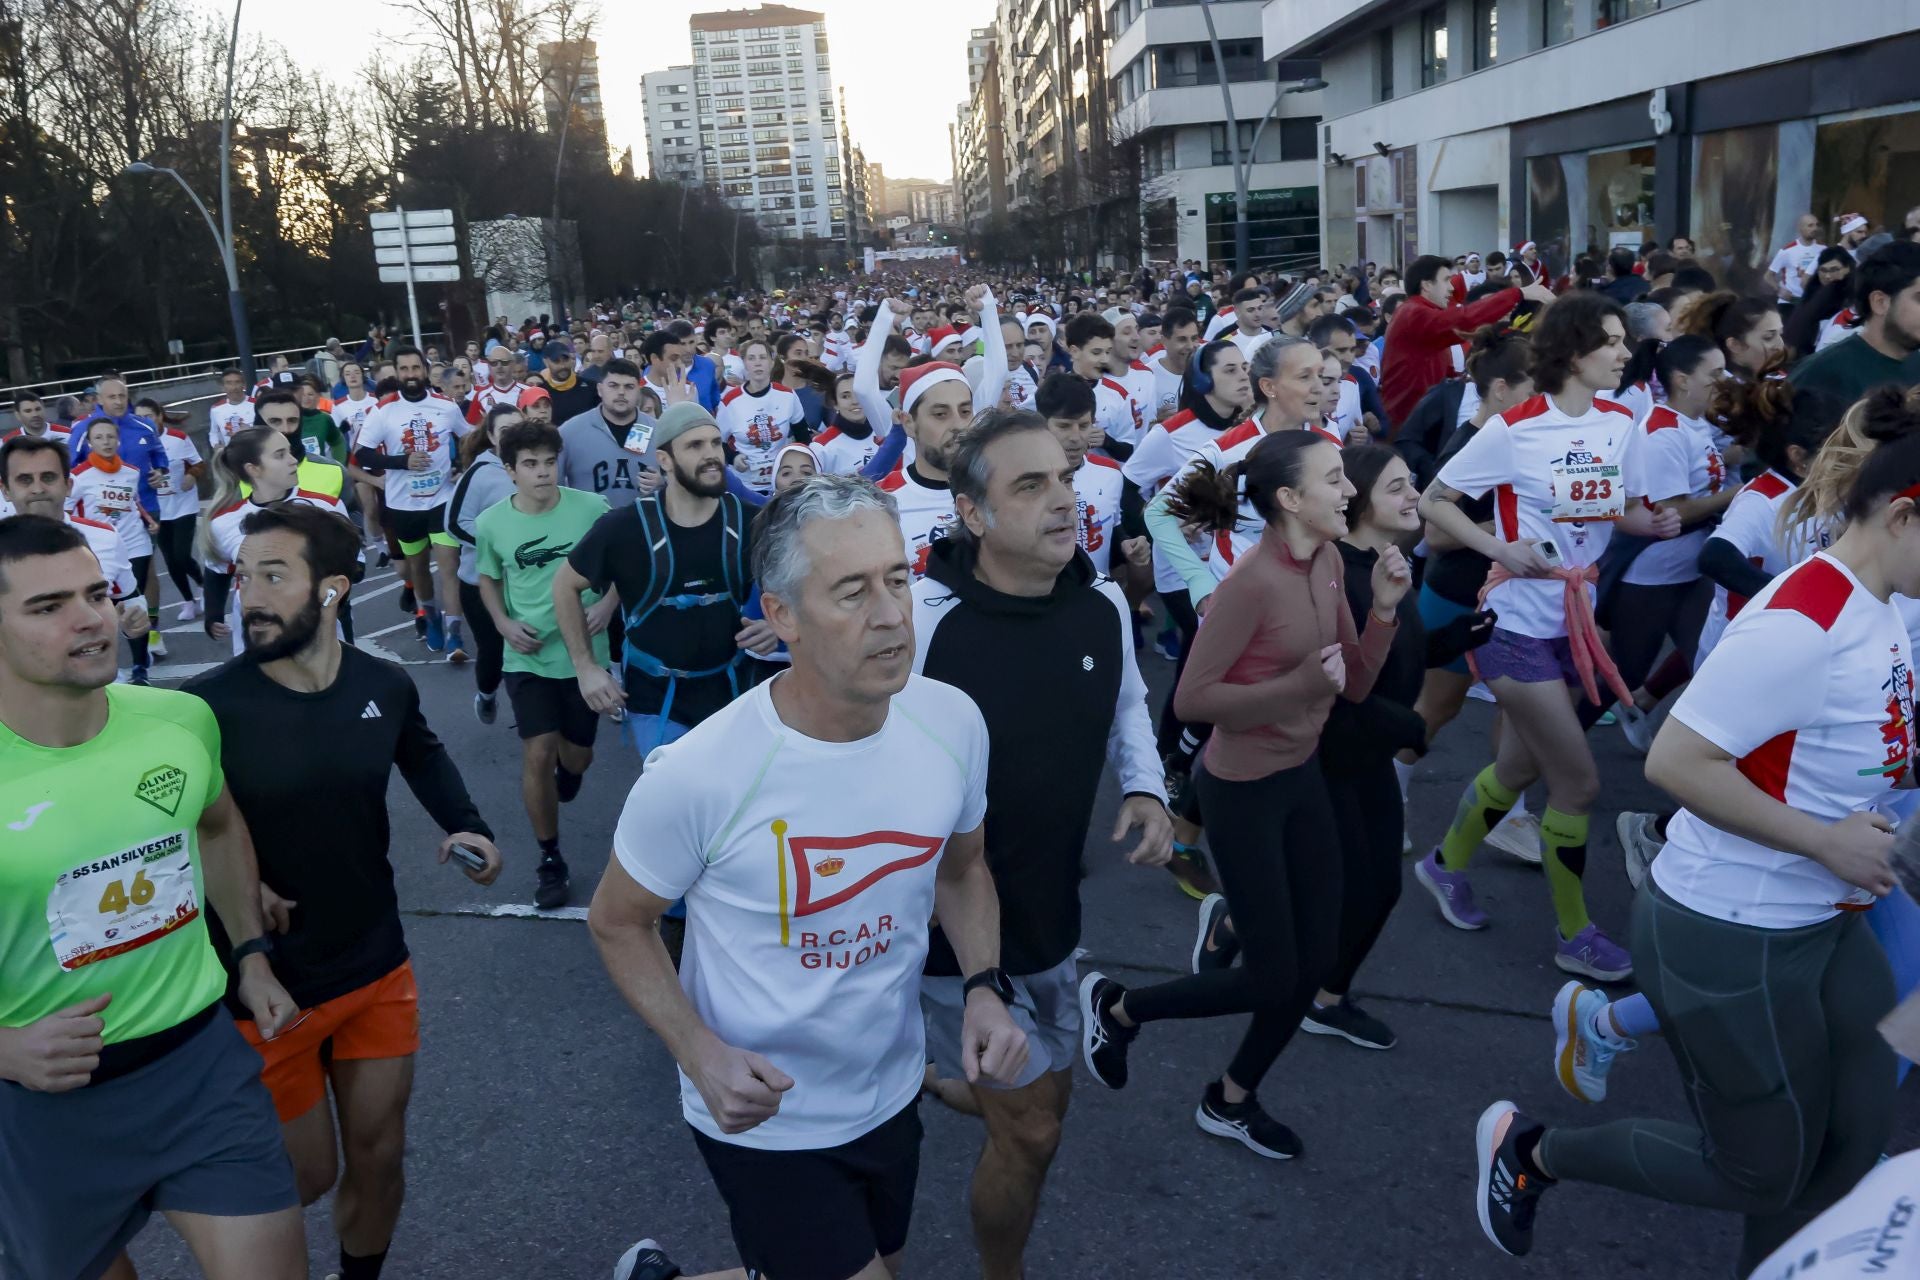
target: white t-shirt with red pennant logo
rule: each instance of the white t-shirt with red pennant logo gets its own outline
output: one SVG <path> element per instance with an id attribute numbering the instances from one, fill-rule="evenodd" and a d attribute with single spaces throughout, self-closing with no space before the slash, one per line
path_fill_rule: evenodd
<path id="1" fill-rule="evenodd" d="M 1645 491 L 1637 474 L 1634 421 L 1623 407 L 1597 396 L 1586 413 L 1575 418 L 1561 410 L 1550 396 L 1542 393 L 1493 418 L 1442 468 L 1437 480 L 1471 499 L 1495 492 L 1495 535 L 1505 541 L 1551 541 L 1558 546 L 1563 567 L 1582 569 L 1598 563 L 1610 540 L 1613 524 Z M 1511 578 L 1492 589 L 1485 603 L 1497 612 L 1501 629 L 1549 640 L 1566 634 L 1564 586 L 1559 578 L 1529 579 Z"/>
<path id="2" fill-rule="evenodd" d="M 640 885 L 663 899 L 685 898 L 688 928 L 679 979 L 700 1019 L 725 1043 L 760 1054 L 795 1080 L 774 1117 L 740 1134 L 723 1135 L 691 1080 L 681 1074 L 682 1105 L 687 1123 L 715 1140 L 765 1150 L 822 1150 L 860 1137 L 910 1104 L 921 1089 L 926 1059 L 919 993 L 940 858 L 950 836 L 978 829 L 985 817 L 989 737 L 972 699 L 951 686 L 916 675 L 895 695 L 880 732 L 855 742 L 824 742 L 799 733 L 782 722 L 771 696 L 783 675 L 747 693 L 676 742 L 654 751 L 625 803 L 614 837 L 614 855 Z"/>
<path id="3" fill-rule="evenodd" d="M 1897 606 L 1874 596 L 1840 561 L 1823 551 L 1771 581 L 1730 626 L 1674 707 L 1673 717 L 1733 757 L 1741 774 L 1771 797 L 1820 820 L 1837 821 L 1897 788 L 1911 768 L 1913 692 L 1908 633 Z M 1871 901 L 1817 862 L 1721 830 L 1683 809 L 1669 824 L 1668 840 L 1651 871 L 1662 890 L 1692 911 L 1753 927 L 1784 929 L 1813 924 Z"/>

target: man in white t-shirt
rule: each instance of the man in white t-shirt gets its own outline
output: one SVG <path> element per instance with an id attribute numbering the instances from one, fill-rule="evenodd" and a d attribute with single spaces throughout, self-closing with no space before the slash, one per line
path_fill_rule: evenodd
<path id="1" fill-rule="evenodd" d="M 1796 303 L 1803 297 L 1806 284 L 1816 269 L 1819 255 L 1827 247 L 1819 241 L 1820 219 L 1808 212 L 1800 216 L 1797 223 L 1797 237 L 1774 256 L 1767 269 L 1767 277 L 1776 289 L 1779 301 L 1784 304 Z"/>
<path id="2" fill-rule="evenodd" d="M 731 1217 L 734 1238 L 749 1274 L 883 1280 L 898 1269 L 915 1192 L 921 1131 L 917 1106 L 927 1054 L 917 992 L 935 915 L 968 976 L 959 1056 L 969 1080 L 1012 1084 L 1026 1066 L 1027 1041 L 1008 1011 L 1013 983 L 999 967 L 999 908 L 984 850 L 988 741 L 982 714 L 960 690 L 915 675 L 910 568 L 892 500 L 853 476 L 817 476 L 767 505 L 753 559 L 768 622 L 789 648 L 792 666 L 650 757 L 616 827 L 614 853 L 591 906 L 590 926 L 615 984 L 665 1042 L 680 1066 L 683 1111 Z M 656 925 L 675 898 L 684 898 L 688 929 L 678 981 Z M 625 1275 L 677 1275 L 652 1241 L 641 1241 L 621 1264 Z"/>
<path id="3" fill-rule="evenodd" d="M 228 369 L 222 374 L 221 381 L 223 396 L 211 405 L 209 411 L 209 445 L 214 452 L 223 447 L 234 433 L 254 425 L 254 408 L 248 396 L 245 378 L 239 369 Z"/>

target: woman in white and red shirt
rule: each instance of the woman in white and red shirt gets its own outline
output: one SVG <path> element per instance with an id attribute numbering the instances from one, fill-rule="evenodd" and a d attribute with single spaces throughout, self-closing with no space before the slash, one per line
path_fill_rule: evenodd
<path id="1" fill-rule="evenodd" d="M 1741 612 L 1676 706 L 1648 756 L 1647 776 L 1684 805 L 1636 903 L 1633 934 L 1641 984 L 1674 1051 L 1691 1114 L 1690 1123 L 1637 1118 L 1588 1129 L 1545 1129 L 1505 1101 L 1490 1106 L 1479 1123 L 1480 1221 L 1489 1238 L 1510 1254 L 1528 1251 L 1537 1197 L 1556 1180 L 1591 1182 L 1669 1202 L 1742 1213 L 1745 1221 L 1737 1274 L 1745 1275 L 1795 1231 L 1844 1195 L 1880 1159 L 1890 1137 L 1895 1081 L 1894 1054 L 1875 1028 L 1895 1002 L 1893 974 L 1862 913 L 1895 889 L 1890 821 L 1872 807 L 1893 789 L 1913 786 L 1913 683 L 1908 632 L 1893 598 L 1920 593 L 1920 409 L 1891 388 L 1869 397 L 1865 434 L 1873 442 L 1846 486 L 1841 533 L 1832 545 L 1777 577 Z"/>

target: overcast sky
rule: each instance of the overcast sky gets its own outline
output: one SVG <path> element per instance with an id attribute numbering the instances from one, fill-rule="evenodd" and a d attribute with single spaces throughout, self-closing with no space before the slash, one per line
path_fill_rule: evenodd
<path id="1" fill-rule="evenodd" d="M 991 24 L 994 0 L 952 0 L 936 5 L 905 4 L 897 0 L 821 0 L 792 6 L 826 13 L 834 82 L 845 87 L 851 137 L 870 160 L 880 162 L 890 176 L 948 179 L 951 169 L 946 127 L 966 93 L 966 41 L 971 29 Z M 642 172 L 646 166 L 639 79 L 642 73 L 691 61 L 687 19 L 692 13 L 753 6 L 710 0 L 603 0 L 597 34 L 603 97 L 614 151 L 632 145 Z M 404 30 L 410 19 L 384 0 L 331 0 L 320 10 L 286 0 L 252 0 L 243 9 L 242 32 L 268 36 L 293 49 L 315 49 L 317 37 L 332 61 L 352 58 L 353 43 L 336 38 L 343 27 L 365 31 L 373 41 Z M 225 0 L 202 0 L 210 9 L 224 9 Z"/>

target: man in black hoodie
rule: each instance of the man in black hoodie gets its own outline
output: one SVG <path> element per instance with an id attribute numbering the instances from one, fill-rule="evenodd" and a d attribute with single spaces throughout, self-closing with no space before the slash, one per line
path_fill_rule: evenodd
<path id="1" fill-rule="evenodd" d="M 1135 864 L 1163 866 L 1171 855 L 1171 827 L 1144 682 L 1135 664 L 1128 607 L 1122 592 L 1078 549 L 1073 467 L 1042 417 L 1030 411 L 995 409 L 984 414 L 959 437 L 949 476 L 958 522 L 950 536 L 933 543 L 925 577 L 914 584 L 916 671 L 962 689 L 979 705 L 994 744 L 987 780 L 986 854 L 1000 898 L 1001 968 L 964 983 L 952 950 L 936 927 L 921 989 L 930 1047 L 941 1076 L 961 1076 L 959 1062 L 942 1060 L 947 1039 L 955 1044 L 969 986 L 991 983 L 1028 1035 L 1029 1066 L 1012 1088 L 969 1087 L 988 1131 L 972 1186 L 972 1215 L 984 1278 L 1015 1280 L 1070 1096 L 1072 1059 L 1081 1040 L 1074 955 L 1081 933 L 1080 866 L 1104 762 L 1112 762 L 1125 797 L 1112 839 L 1136 829 L 1141 837 L 1127 856 Z"/>

